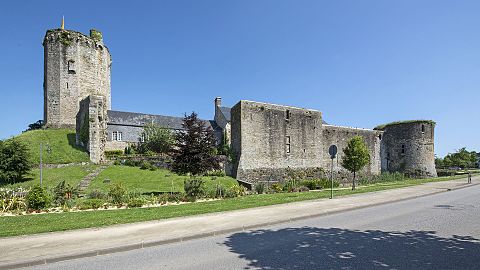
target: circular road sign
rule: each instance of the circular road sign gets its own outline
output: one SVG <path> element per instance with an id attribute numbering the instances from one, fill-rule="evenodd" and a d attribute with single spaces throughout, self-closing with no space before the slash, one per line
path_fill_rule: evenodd
<path id="1" fill-rule="evenodd" d="M 336 157 L 337 151 L 337 146 L 335 145 L 331 145 L 329 148 L 329 153 L 331 157 L 331 159 L 334 159 Z"/>

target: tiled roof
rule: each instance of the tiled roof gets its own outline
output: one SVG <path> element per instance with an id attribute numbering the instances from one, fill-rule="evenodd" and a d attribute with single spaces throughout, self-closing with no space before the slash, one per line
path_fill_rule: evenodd
<path id="1" fill-rule="evenodd" d="M 225 119 L 229 122 L 231 121 L 231 108 L 227 107 L 220 107 L 220 110 L 223 115 L 224 115 Z"/>

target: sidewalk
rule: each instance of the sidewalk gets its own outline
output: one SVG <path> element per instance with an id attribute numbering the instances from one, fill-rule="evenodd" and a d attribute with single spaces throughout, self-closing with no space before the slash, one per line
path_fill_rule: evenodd
<path id="1" fill-rule="evenodd" d="M 147 222 L 119 225 L 101 228 L 86 229 L 16 237 L 0 238 L 0 269 L 10 269 L 77 258 L 101 255 L 111 253 L 188 240 L 198 238 L 239 231 L 338 212 L 423 196 L 455 189 L 466 187 L 480 183 L 480 177 L 473 177 L 473 184 L 468 185 L 466 179 L 430 183 L 409 187 L 336 198 L 332 200 L 326 199 L 315 200 L 233 211 Z"/>

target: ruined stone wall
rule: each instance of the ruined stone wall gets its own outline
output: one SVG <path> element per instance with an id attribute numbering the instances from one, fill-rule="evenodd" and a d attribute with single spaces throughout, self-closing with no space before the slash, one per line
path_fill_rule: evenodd
<path id="1" fill-rule="evenodd" d="M 106 97 L 91 95 L 81 101 L 79 105 L 79 110 L 76 116 L 76 138 L 77 144 L 83 146 L 89 152 L 90 160 L 94 163 L 98 164 L 106 161 L 104 152 L 106 147 L 107 125 L 107 110 L 105 98 Z"/>
<path id="2" fill-rule="evenodd" d="M 110 80 L 111 58 L 108 48 L 104 45 L 99 32 L 94 32 L 93 38 L 71 30 L 53 29 L 55 30 L 48 30 L 43 41 L 44 51 L 44 119 L 47 126 L 56 128 L 65 127 L 75 127 L 75 119 L 79 109 L 79 102 L 90 95 L 100 95 L 105 97 L 106 108 L 111 109 L 111 89 Z"/>
<path id="3" fill-rule="evenodd" d="M 381 127 L 384 131 L 381 147 L 381 163 L 383 171 L 397 172 L 401 172 L 414 177 L 437 177 L 435 166 L 434 143 L 434 132 L 435 124 L 431 121 L 407 121 L 407 122 L 391 124 Z"/>
<path id="4" fill-rule="evenodd" d="M 342 167 L 341 162 L 344 156 L 343 150 L 347 145 L 349 140 L 355 136 L 362 136 L 369 150 L 370 156 L 370 163 L 363 169 L 359 172 L 358 176 L 367 175 L 377 175 L 381 173 L 381 162 L 380 151 L 382 131 L 356 128 L 344 127 L 329 125 L 323 125 L 323 135 L 322 133 L 323 146 L 322 155 L 323 153 L 322 166 L 326 171 L 330 172 L 331 168 L 331 160 L 328 151 L 329 147 L 333 144 L 337 146 L 338 151 L 333 167 L 334 177 L 341 182 L 351 182 L 351 173 Z"/>
<path id="5" fill-rule="evenodd" d="M 232 120 L 231 124 L 232 136 L 232 148 L 236 156 L 236 165 L 234 171 L 238 180 L 250 183 L 261 181 L 281 181 L 287 178 L 290 172 L 319 172 L 322 164 L 322 114 L 318 111 L 249 101 L 241 101 L 232 108 Z"/>

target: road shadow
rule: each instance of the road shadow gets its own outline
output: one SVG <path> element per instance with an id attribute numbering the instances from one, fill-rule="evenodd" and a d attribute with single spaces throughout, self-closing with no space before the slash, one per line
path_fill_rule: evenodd
<path id="1" fill-rule="evenodd" d="M 435 235 L 435 232 L 429 231 L 392 232 L 376 230 L 361 231 L 336 228 L 301 227 L 276 230 L 258 230 L 233 234 L 224 243 L 232 252 L 238 254 L 240 258 L 247 260 L 249 265 L 246 269 L 256 268 L 265 269 L 421 269 L 480 269 L 480 244 L 477 239 L 467 236 L 454 236 L 450 238 L 443 238 Z"/>

